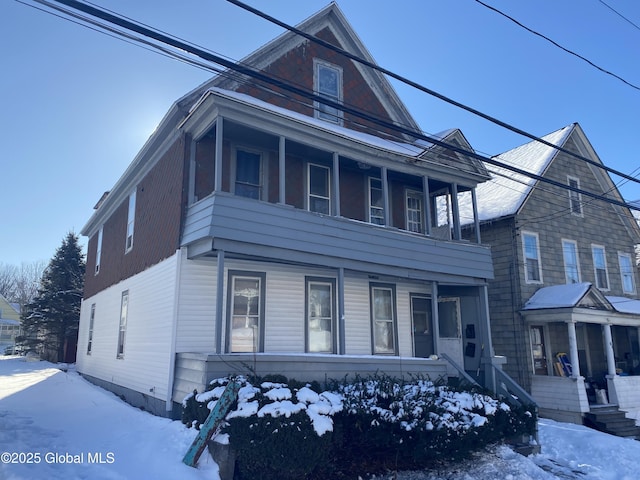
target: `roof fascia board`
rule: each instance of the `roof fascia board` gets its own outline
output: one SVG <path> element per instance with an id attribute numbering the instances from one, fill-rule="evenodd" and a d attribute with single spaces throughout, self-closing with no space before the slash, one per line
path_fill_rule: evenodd
<path id="1" fill-rule="evenodd" d="M 389 167 L 394 170 L 418 176 L 427 176 L 435 179 L 459 184 L 471 188 L 487 178 L 471 172 L 466 172 L 431 162 L 427 159 L 418 160 L 412 155 L 403 155 L 350 138 L 330 130 L 325 130 L 314 124 L 308 124 L 266 108 L 243 102 L 238 99 L 227 97 L 218 92 L 208 91 L 205 97 L 182 123 L 180 127 L 197 139 L 212 127 L 218 115 L 239 123 L 304 144 L 309 144 L 317 148 L 336 153 L 344 157 L 363 162 L 379 167 Z"/>
<path id="2" fill-rule="evenodd" d="M 92 237 L 105 222 L 128 196 L 132 190 L 144 177 L 171 146 L 180 135 L 180 131 L 174 127 L 185 113 L 175 102 L 155 130 L 111 190 L 100 206 L 93 214 L 82 229 L 80 233 L 85 236 Z"/>
<path id="3" fill-rule="evenodd" d="M 532 186 L 522 200 L 520 205 L 516 209 L 515 216 L 519 215 L 534 191 L 538 188 L 540 181 L 536 179 L 532 179 Z M 560 152 L 557 148 L 556 150 L 542 172 L 537 175 L 544 177 L 555 160 Z M 568 141 L 572 136 L 575 131 L 576 124 L 574 123 L 571 128 L 571 131 L 563 137 L 563 141 L 557 146 L 564 148 Z"/>

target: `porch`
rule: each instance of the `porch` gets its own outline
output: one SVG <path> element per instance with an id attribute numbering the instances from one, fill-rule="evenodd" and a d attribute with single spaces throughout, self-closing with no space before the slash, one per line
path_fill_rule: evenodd
<path id="1" fill-rule="evenodd" d="M 392 357 L 353 355 L 299 354 L 265 353 L 230 354 L 178 353 L 176 357 L 173 401 L 179 403 L 195 389 L 202 393 L 211 380 L 233 374 L 246 375 L 257 375 L 278 374 L 301 381 L 317 381 L 323 384 L 331 380 L 340 380 L 346 376 L 384 374 L 398 378 L 422 377 L 435 381 L 447 381 L 449 362 L 440 358 Z"/>

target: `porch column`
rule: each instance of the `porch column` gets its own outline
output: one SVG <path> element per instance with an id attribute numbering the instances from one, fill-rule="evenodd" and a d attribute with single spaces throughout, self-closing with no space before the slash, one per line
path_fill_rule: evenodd
<path id="1" fill-rule="evenodd" d="M 489 389 L 494 392 L 497 392 L 497 385 L 496 376 L 492 359 L 494 356 L 491 334 L 490 315 L 488 295 L 488 286 L 484 284 L 479 290 L 480 311 L 483 316 L 482 328 L 480 332 L 480 337 L 482 342 L 480 359 L 479 371 L 482 366 L 484 373 L 484 387 Z M 476 381 L 480 382 L 479 377 Z"/>
<path id="2" fill-rule="evenodd" d="M 607 370 L 608 375 L 612 376 L 616 376 L 616 369 L 612 338 L 611 328 L 611 324 L 605 324 L 602 326 L 604 337 L 604 344 L 606 352 L 607 360 Z"/>
<path id="3" fill-rule="evenodd" d="M 478 214 L 477 201 L 476 190 L 474 187 L 471 191 L 472 206 L 474 219 L 474 224 L 476 235 L 475 234 L 477 244 L 481 244 L 480 223 Z"/>
<path id="4" fill-rule="evenodd" d="M 580 373 L 578 351 L 577 344 L 576 329 L 574 321 L 567 324 L 568 328 L 569 348 L 570 359 L 572 372 L 572 378 L 577 378 L 581 376 Z"/>
<path id="5" fill-rule="evenodd" d="M 451 198 L 452 204 L 453 224 L 453 236 L 455 240 L 460 240 L 462 236 L 461 234 L 460 217 L 460 213 L 458 199 L 458 185 L 455 183 L 451 183 Z"/>
<path id="6" fill-rule="evenodd" d="M 216 119 L 216 129 L 215 152 L 215 161 L 214 168 L 215 176 L 214 187 L 214 191 L 218 192 L 222 190 L 222 171 L 223 143 L 223 119 L 220 115 Z"/>
<path id="7" fill-rule="evenodd" d="M 439 333 L 439 320 L 438 297 L 438 284 L 434 281 L 431 285 L 431 292 L 432 300 L 431 304 L 432 308 L 432 320 L 434 351 L 437 356 L 439 353 L 438 345 Z"/>
<path id="8" fill-rule="evenodd" d="M 333 174 L 334 206 L 333 213 L 336 217 L 341 215 L 340 200 L 340 178 L 339 159 L 339 155 L 336 151 L 333 154 Z"/>
<path id="9" fill-rule="evenodd" d="M 215 327 L 216 337 L 216 354 L 222 354 L 222 335 L 223 313 L 224 280 L 224 265 L 225 261 L 224 259 L 225 255 L 223 250 L 217 250 L 217 274 L 216 309 Z"/>
<path id="10" fill-rule="evenodd" d="M 424 231 L 425 235 L 431 235 L 431 210 L 430 193 L 428 181 L 428 177 L 423 175 L 422 179 L 423 189 L 423 205 L 424 203 L 423 215 Z"/>
<path id="11" fill-rule="evenodd" d="M 384 221 L 384 226 L 390 226 L 390 214 L 389 210 L 390 206 L 389 196 L 387 168 L 383 166 L 381 169 L 382 193 L 383 199 Z"/>
<path id="12" fill-rule="evenodd" d="M 280 136 L 279 139 L 279 204 L 286 204 L 286 199 L 285 192 L 286 194 L 285 185 L 285 154 L 286 156 L 285 144 L 286 144 L 284 136 Z"/>
<path id="13" fill-rule="evenodd" d="M 344 268 L 340 267 L 338 270 L 337 292 L 338 296 L 338 331 L 339 339 L 338 354 L 343 355 L 346 353 L 345 323 L 345 311 L 344 288 Z"/>

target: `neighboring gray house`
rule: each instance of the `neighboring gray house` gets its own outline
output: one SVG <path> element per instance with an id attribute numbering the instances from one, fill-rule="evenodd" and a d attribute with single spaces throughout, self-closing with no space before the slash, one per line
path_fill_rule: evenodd
<path id="1" fill-rule="evenodd" d="M 422 374 L 436 378 L 459 374 L 459 369 L 475 373 L 493 368 L 486 286 L 493 273 L 490 249 L 477 239 L 462 240 L 457 200 L 490 178 L 482 162 L 408 137 L 323 103 L 313 102 L 233 74 L 221 74 L 179 99 L 107 196 L 102 198 L 82 232 L 88 238 L 87 271 L 80 323 L 77 370 L 87 378 L 156 413 L 167 413 L 195 388 L 202 389 L 211 378 L 231 373 L 278 373 L 303 380 L 340 378 L 347 374 L 381 371 L 395 375 Z M 382 74 L 291 33 L 283 34 L 241 62 L 393 123 L 419 128 Z M 334 2 L 297 27 L 374 62 Z M 459 129 L 442 134 L 446 142 L 471 149 Z"/>
<path id="2" fill-rule="evenodd" d="M 528 389 L 538 404 L 542 415 L 565 421 L 580 422 L 596 405 L 607 401 L 635 417 L 640 409 L 640 310 L 635 263 L 634 246 L 640 242 L 640 231 L 629 209 L 611 204 L 498 167 L 490 166 L 493 180 L 480 185 L 477 190 L 482 241 L 492 247 L 495 277 L 490 283 L 489 292 L 493 343 L 496 354 L 507 356 L 505 371 Z M 621 195 L 605 170 L 538 142 L 533 141 L 497 156 L 498 160 L 560 183 L 623 202 Z M 603 165 L 580 126 L 574 123 L 542 138 L 547 141 Z M 463 218 L 465 234 L 475 236 L 475 227 Z M 462 217 L 472 211 L 463 201 L 461 205 Z M 562 361 L 570 363 L 570 368 L 562 368 Z"/>
<path id="3" fill-rule="evenodd" d="M 4 296 L 0 295 L 0 355 L 6 352 L 13 352 L 13 347 L 15 347 L 15 340 L 20 332 L 20 315 L 18 306 L 9 302 Z"/>

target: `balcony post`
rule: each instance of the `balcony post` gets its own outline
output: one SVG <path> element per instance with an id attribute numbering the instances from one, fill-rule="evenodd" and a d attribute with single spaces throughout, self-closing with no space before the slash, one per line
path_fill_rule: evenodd
<path id="1" fill-rule="evenodd" d="M 475 235 L 476 243 L 479 244 L 481 243 L 480 225 L 478 212 L 477 203 L 476 189 L 474 187 L 471 191 L 472 206 L 474 219 Z"/>
<path id="2" fill-rule="evenodd" d="M 286 142 L 284 136 L 280 136 L 279 139 L 279 204 L 286 204 L 285 175 L 285 158 L 286 152 L 285 148 Z"/>
<path id="3" fill-rule="evenodd" d="M 427 176 L 422 176 L 423 192 L 423 202 L 424 206 L 423 211 L 423 216 L 424 232 L 427 236 L 431 235 L 431 207 L 429 185 Z"/>
<path id="4" fill-rule="evenodd" d="M 345 310 L 344 287 L 344 268 L 340 267 L 338 270 L 337 292 L 338 298 L 338 329 L 339 341 L 338 354 L 343 355 L 346 353 L 345 322 Z"/>
<path id="5" fill-rule="evenodd" d="M 382 166 L 381 169 L 382 193 L 383 198 L 384 222 L 385 227 L 390 225 L 390 211 L 389 213 L 390 205 L 389 197 L 388 178 L 388 172 L 387 167 Z"/>
<path id="6" fill-rule="evenodd" d="M 458 187 L 457 183 L 451 183 L 451 199 L 452 203 L 453 225 L 453 238 L 456 240 L 460 240 L 462 237 L 461 233 L 460 218 L 460 212 L 458 200 Z"/>
<path id="7" fill-rule="evenodd" d="M 333 154 L 333 182 L 334 198 L 333 205 L 334 203 L 333 213 L 336 217 L 341 215 L 340 202 L 340 176 L 339 159 L 339 155 L 336 151 Z"/>
<path id="8" fill-rule="evenodd" d="M 215 174 L 214 191 L 218 192 L 222 191 L 222 171 L 223 141 L 223 117 L 219 116 L 216 119 L 216 129 L 215 152 L 215 161 L 214 170 Z"/>

